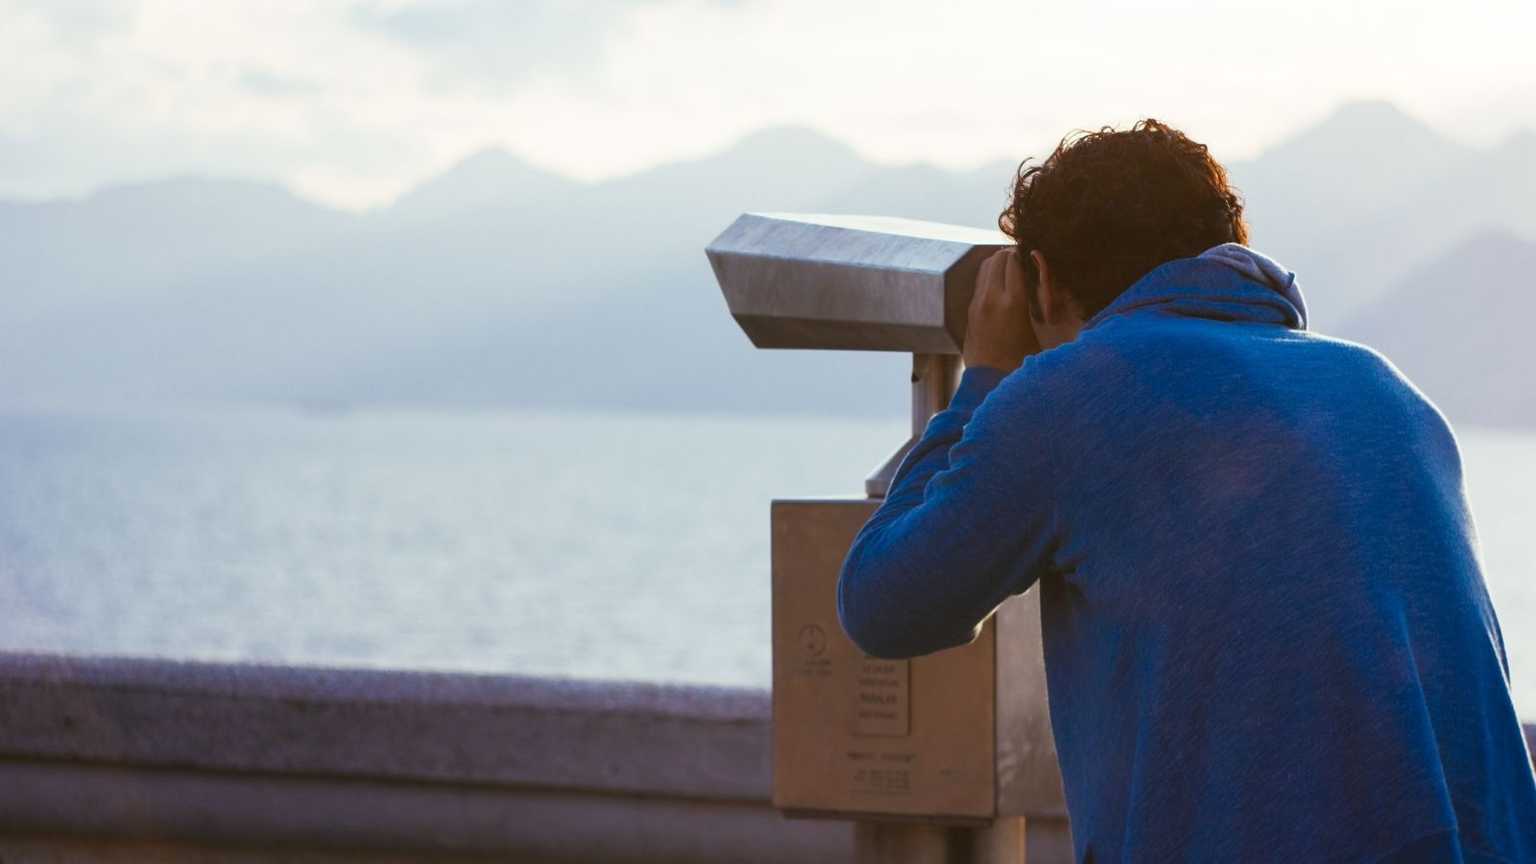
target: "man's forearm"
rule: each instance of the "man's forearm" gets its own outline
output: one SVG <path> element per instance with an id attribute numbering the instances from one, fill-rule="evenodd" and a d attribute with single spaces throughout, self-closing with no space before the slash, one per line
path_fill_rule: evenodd
<path id="1" fill-rule="evenodd" d="M 909 548 L 910 541 L 924 542 L 926 537 L 894 537 L 891 528 L 923 503 L 930 479 L 950 466 L 950 448 L 960 440 L 974 411 L 1006 373 L 990 367 L 967 368 L 950 406 L 935 415 L 896 471 L 885 499 L 856 538 L 843 567 L 838 586 L 838 612 L 845 631 L 868 654 L 888 657 L 915 656 L 962 644 L 974 638 L 974 622 L 950 622 L 937 615 L 915 623 L 900 610 L 944 608 L 929 592 L 933 589 L 912 568 L 925 566 L 917 549 Z"/>

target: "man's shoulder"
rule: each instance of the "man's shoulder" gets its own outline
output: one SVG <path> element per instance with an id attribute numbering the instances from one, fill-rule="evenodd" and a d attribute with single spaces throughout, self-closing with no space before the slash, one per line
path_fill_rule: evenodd
<path id="1" fill-rule="evenodd" d="M 1061 423 L 1076 415 L 1098 416 L 1103 411 L 1122 412 L 1142 403 L 1161 404 L 1173 396 L 1196 398 L 1208 388 L 1230 395 L 1243 378 L 1258 392 L 1281 393 L 1294 389 L 1262 383 L 1288 379 L 1315 397 L 1326 397 L 1338 403 L 1341 410 L 1367 410 L 1442 426 L 1445 419 L 1436 406 L 1391 360 L 1371 346 L 1311 331 L 1168 316 L 1129 316 L 1083 332 L 1076 340 L 1031 356 L 997 386 L 997 407 L 1015 411 L 1027 410 Z"/>
<path id="2" fill-rule="evenodd" d="M 1335 372 L 1345 386 L 1353 387 L 1361 396 L 1366 388 L 1385 398 L 1398 403 L 1411 410 L 1440 414 L 1439 409 L 1427 395 L 1386 354 L 1367 344 L 1311 331 L 1299 331 L 1294 337 L 1325 358 L 1326 368 Z"/>

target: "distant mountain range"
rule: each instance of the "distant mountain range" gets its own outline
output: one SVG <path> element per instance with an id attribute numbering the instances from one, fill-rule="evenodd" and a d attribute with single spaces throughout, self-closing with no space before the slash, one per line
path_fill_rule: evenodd
<path id="1" fill-rule="evenodd" d="M 82 200 L 0 204 L 0 406 L 43 407 L 214 401 L 901 414 L 905 398 L 905 356 L 755 351 L 729 318 L 701 250 L 733 217 L 746 210 L 875 213 L 989 226 L 1006 202 L 1015 160 L 957 173 L 926 165 L 872 165 L 843 143 L 803 128 L 779 127 L 752 133 L 724 151 L 599 183 L 582 183 L 538 169 L 501 150 L 477 153 L 378 211 L 356 215 L 316 206 L 274 185 L 194 177 L 106 189 Z M 1489 150 L 1465 148 L 1385 103 L 1351 104 L 1249 162 L 1228 165 L 1247 202 L 1255 246 L 1298 272 L 1312 308 L 1314 328 L 1380 346 L 1459 421 L 1536 426 L 1536 408 L 1508 373 L 1536 367 L 1536 350 L 1510 330 L 1532 304 L 1532 238 L 1536 236 L 1536 135 L 1522 133 Z"/>
<path id="2" fill-rule="evenodd" d="M 1536 426 L 1536 389 L 1531 380 L 1536 371 L 1536 340 L 1532 339 L 1530 311 L 1536 311 L 1536 245 L 1502 231 L 1489 231 L 1473 235 L 1402 280 L 1383 297 L 1363 309 L 1340 330 L 1341 335 L 1371 345 L 1390 358 L 1451 417 L 1489 425 Z"/>

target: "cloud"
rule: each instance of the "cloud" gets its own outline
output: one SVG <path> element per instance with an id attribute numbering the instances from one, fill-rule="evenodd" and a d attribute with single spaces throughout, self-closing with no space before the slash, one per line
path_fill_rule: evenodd
<path id="1" fill-rule="evenodd" d="M 380 35 L 419 51 L 437 67 L 482 84 L 506 86 L 545 76 L 578 81 L 591 81 L 600 70 L 610 43 L 630 31 L 629 15 L 639 8 L 666 4 L 666 0 L 522 0 L 516 3 L 499 0 L 420 0 L 416 2 L 387 4 L 376 0 L 353 7 L 353 21 L 364 31 Z M 727 9 L 742 8 L 751 0 L 715 0 L 707 5 Z"/>
<path id="2" fill-rule="evenodd" d="M 32 15 L 44 21 L 57 39 L 70 42 L 89 42 L 99 37 L 125 31 L 132 27 L 138 12 L 138 4 L 129 0 L 11 0 L 0 4 L 0 9 L 8 8 L 26 15 Z"/>
<path id="3" fill-rule="evenodd" d="M 314 139 L 297 139 L 286 133 L 257 129 L 206 132 L 164 129 L 107 130 L 73 121 L 35 134 L 14 134 L 0 128 L 0 199 L 39 200 L 86 195 L 105 185 L 152 181 L 178 175 L 257 180 L 276 180 L 317 200 L 354 206 L 386 200 L 399 191 L 399 166 L 424 164 L 430 157 L 418 139 L 392 130 L 358 130 L 344 124 L 329 125 L 317 120 Z"/>
<path id="4" fill-rule="evenodd" d="M 261 96 L 275 98 L 283 98 L 308 95 L 320 91 L 320 86 L 315 82 L 294 76 L 285 75 L 260 66 L 245 66 L 239 72 L 237 78 L 239 86 L 248 92 Z"/>
<path id="5" fill-rule="evenodd" d="M 331 0 L 0 0 L 0 197 L 76 194 L 101 184 L 186 172 L 273 177 L 348 208 L 378 204 L 476 150 L 499 145 L 544 168 L 591 181 L 707 153 L 758 127 L 786 123 L 815 126 L 879 161 L 925 160 L 956 168 L 1048 150 L 1067 129 L 1154 114 L 1183 126 L 1227 159 L 1241 159 L 1344 99 L 1378 96 L 1483 143 L 1536 118 L 1536 86 L 1528 43 L 1536 18 L 1532 0 L 1473 0 L 1471 8 L 1428 5 L 1409 16 L 1395 0 L 1261 0 L 1216 19 L 1190 0 L 1108 0 L 1116 24 L 1105 28 L 1103 4 L 1020 4 L 1012 0 L 964 0 L 937 16 L 930 0 Z M 1257 42 L 1227 38 L 1242 27 L 1262 29 L 1271 37 Z M 1019 33 L 1050 34 L 1021 44 Z"/>

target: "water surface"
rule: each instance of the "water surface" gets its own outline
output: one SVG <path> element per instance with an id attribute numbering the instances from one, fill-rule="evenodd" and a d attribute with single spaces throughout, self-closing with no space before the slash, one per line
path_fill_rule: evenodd
<path id="1" fill-rule="evenodd" d="M 859 496 L 863 477 L 904 438 L 904 418 L 878 421 L 681 415 L 364 413 L 314 416 L 242 411 L 154 417 L 0 417 L 0 649 L 480 671 L 767 686 L 769 676 L 768 503 L 772 497 Z M 1517 704 L 1536 719 L 1536 434 L 1459 429 L 1488 578 L 1510 653 Z"/>

